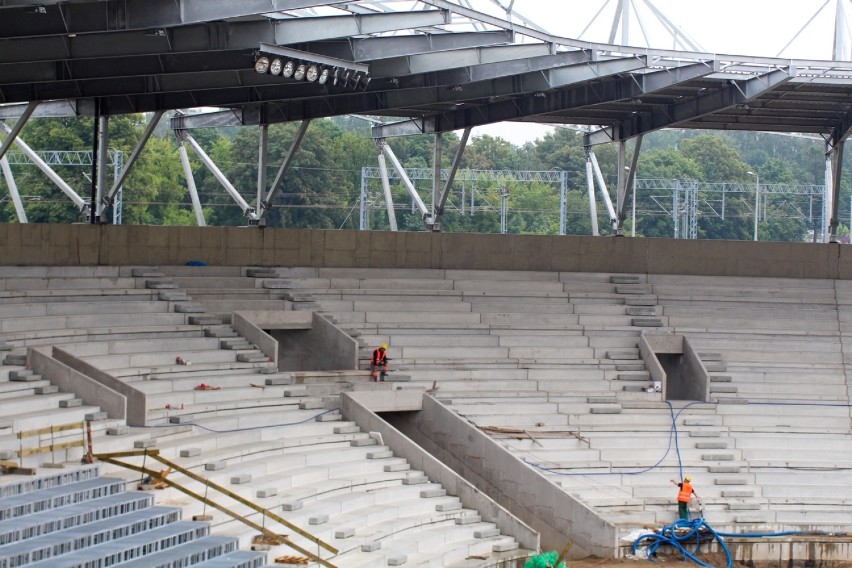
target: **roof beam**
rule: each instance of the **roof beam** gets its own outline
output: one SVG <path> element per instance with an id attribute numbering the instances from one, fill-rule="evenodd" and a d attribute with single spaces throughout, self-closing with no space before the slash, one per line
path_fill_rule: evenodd
<path id="1" fill-rule="evenodd" d="M 679 123 L 696 119 L 714 112 L 738 105 L 745 104 L 777 86 L 785 83 L 795 76 L 795 67 L 791 67 L 784 69 L 780 69 L 743 81 L 728 81 L 725 87 L 688 99 L 682 102 L 658 107 L 646 112 L 637 112 L 628 119 L 612 126 L 585 135 L 585 145 L 593 145 L 627 139 L 659 129 L 675 126 Z"/>
<path id="2" fill-rule="evenodd" d="M 173 53 L 202 53 L 208 58 L 215 57 L 215 52 L 230 50 L 254 50 L 262 42 L 280 46 L 350 37 L 366 34 L 398 31 L 447 23 L 449 13 L 445 11 L 431 10 L 406 13 L 312 17 L 272 21 L 204 22 L 165 30 L 161 33 L 149 29 L 112 32 L 108 34 L 87 33 L 71 36 L 66 35 L 49 37 L 0 39 L 0 63 L 20 63 L 46 61 L 63 61 L 79 59 L 159 55 Z"/>
<path id="3" fill-rule="evenodd" d="M 150 29 L 159 29 L 298 9 L 345 3 L 346 0 L 104 0 L 81 2 L 37 2 L 34 8 L 20 6 L 10 0 L 6 0 L 0 6 L 0 37 L 38 37 L 79 33 L 90 33 Z"/>
<path id="4" fill-rule="evenodd" d="M 473 110 L 461 109 L 430 117 L 374 127 L 373 137 L 385 137 L 416 134 L 424 132 L 445 131 L 509 120 L 515 120 L 575 109 L 602 103 L 631 99 L 685 81 L 713 73 L 717 66 L 715 62 L 697 64 L 681 67 L 677 73 L 666 70 L 643 74 L 629 73 L 630 69 L 618 69 L 617 64 L 624 65 L 628 60 L 601 61 L 598 73 L 608 70 L 610 75 L 625 74 L 624 76 L 604 78 L 599 82 L 575 85 L 586 80 L 582 75 L 583 65 L 562 69 L 554 69 L 550 76 L 551 80 L 557 79 L 573 86 L 562 87 L 555 91 L 538 92 L 521 99 L 512 99 L 491 103 L 485 108 Z"/>

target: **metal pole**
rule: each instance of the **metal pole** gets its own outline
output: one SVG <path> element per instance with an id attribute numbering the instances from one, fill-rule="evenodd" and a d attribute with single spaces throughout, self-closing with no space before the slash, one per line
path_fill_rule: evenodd
<path id="1" fill-rule="evenodd" d="M 392 150 L 386 143 L 382 142 L 381 145 L 381 149 L 391 162 L 391 164 L 397 172 L 422 215 L 427 215 L 429 211 L 422 199 L 417 192 L 416 188 L 403 168 Z"/>
<path id="2" fill-rule="evenodd" d="M 754 224 L 754 231 L 753 240 L 756 241 L 758 240 L 758 233 L 759 211 L 760 192 L 759 183 L 759 175 L 755 172 L 755 180 L 756 178 L 755 187 Z"/>
<path id="3" fill-rule="evenodd" d="M 13 176 L 7 157 L 3 156 L 0 160 L 0 167 L 5 177 L 9 191 L 18 219 L 20 223 L 26 223 L 28 222 L 25 211 L 23 207 L 16 183 Z"/>
<path id="4" fill-rule="evenodd" d="M 383 155 L 380 151 L 378 154 L 378 160 L 387 211 L 390 230 L 394 232 L 398 230 L 393 201 L 388 175 L 386 163 Z"/>
<path id="5" fill-rule="evenodd" d="M 820 242 L 828 242 L 829 228 L 829 222 L 831 206 L 831 201 L 833 182 L 832 159 L 832 148 L 830 142 L 826 142 L 825 169 L 824 177 L 825 181 L 823 195 L 822 222 Z"/>
<path id="6" fill-rule="evenodd" d="M 267 174 L 268 150 L 268 124 L 261 124 L 259 132 L 258 167 L 257 188 L 257 211 L 260 207 L 260 204 L 264 202 L 266 197 Z"/>
<path id="7" fill-rule="evenodd" d="M 432 231 L 440 231 L 440 226 L 436 224 L 440 198 L 441 170 L 441 152 L 442 132 L 436 132 L 434 136 L 433 171 L 432 203 L 431 212 L 431 218 L 428 222 L 432 227 Z"/>
<path id="8" fill-rule="evenodd" d="M 434 221 L 439 222 L 440 215 L 442 215 L 449 194 L 465 148 L 467 144 L 472 128 L 468 126 L 463 132 L 456 154 L 450 167 L 445 185 L 437 206 L 437 212 L 438 218 Z"/>
<path id="9" fill-rule="evenodd" d="M 500 221 L 500 230 L 501 234 L 506 234 L 507 230 L 507 211 L 508 193 L 506 187 L 501 187 L 501 198 Z"/>
<path id="10" fill-rule="evenodd" d="M 633 183 L 632 184 L 632 223 L 631 236 L 636 238 L 636 217 L 637 185 L 637 181 L 635 175 L 632 178 Z"/>
<path id="11" fill-rule="evenodd" d="M 362 166 L 361 175 L 361 184 L 359 226 L 359 230 L 367 230 L 367 178 L 366 176 L 367 168 Z"/>
<path id="12" fill-rule="evenodd" d="M 109 116 L 101 116 L 97 119 L 98 129 L 98 149 L 97 153 L 93 158 L 93 164 L 97 159 L 97 176 L 92 178 L 97 180 L 96 187 L 96 194 L 94 199 L 92 208 L 95 213 L 93 216 L 99 223 L 103 212 L 103 197 L 106 193 L 107 173 L 107 165 L 109 138 Z"/>
<path id="13" fill-rule="evenodd" d="M 559 235 L 565 235 L 567 231 L 567 174 L 564 170 L 560 172 L 560 214 Z"/>
<path id="14" fill-rule="evenodd" d="M 251 207 L 240 194 L 216 165 L 211 158 L 207 155 L 196 141 L 186 132 L 185 139 L 190 145 L 196 154 L 233 199 L 240 207 L 243 213 L 250 218 L 256 219 L 257 217 Z"/>
<path id="15" fill-rule="evenodd" d="M 100 146 L 101 126 L 100 105 L 97 98 L 94 103 L 95 107 L 95 116 L 93 122 L 93 151 L 91 181 L 91 197 L 90 201 L 91 205 L 89 219 L 91 224 L 97 223 L 98 217 L 97 212 L 98 174 L 100 158 L 99 155 Z"/>
<path id="16" fill-rule="evenodd" d="M 6 139 L 0 146 L 0 157 L 4 156 L 23 128 L 35 110 L 39 103 L 34 101 L 35 102 L 30 102 L 14 126 L 9 131 Z M 6 126 L 4 121 L 0 120 L 4 127 Z"/>
<path id="17" fill-rule="evenodd" d="M 185 146 L 181 140 L 178 147 L 179 154 L 191 199 L 198 226 L 205 226 L 206 224 L 200 202 L 190 164 Z"/>
<path id="18" fill-rule="evenodd" d="M 113 176 L 115 177 L 113 185 L 101 204 L 99 204 L 101 213 L 104 207 L 108 206 L 113 200 L 116 194 L 126 178 L 130 170 L 136 162 L 139 155 L 146 145 L 163 115 L 163 111 L 156 111 L 153 115 L 150 121 L 133 151 L 131 153 L 126 164 L 119 175 Z"/>
<path id="19" fill-rule="evenodd" d="M 593 167 L 590 156 L 586 163 L 586 171 L 588 195 L 589 202 L 590 216 L 592 231 L 592 236 L 600 236 L 598 224 L 597 212 L 594 189 Z"/>
<path id="20" fill-rule="evenodd" d="M 274 196 L 277 192 L 284 177 L 291 165 L 299 148 L 311 121 L 310 119 L 303 119 L 283 163 L 280 167 L 266 195 L 265 201 L 257 204 L 257 218 L 263 218 L 267 213 Z"/>
<path id="21" fill-rule="evenodd" d="M 123 186 L 119 185 L 118 190 L 113 201 L 113 224 L 118 225 L 122 223 L 123 213 Z M 119 150 L 115 150 L 113 155 L 114 157 L 113 163 L 114 167 L 114 179 L 118 180 L 123 167 L 123 152 Z"/>
<path id="22" fill-rule="evenodd" d="M 26 156 L 44 173 L 49 177 L 51 181 L 59 187 L 81 210 L 85 211 L 88 204 L 53 170 L 25 143 L 21 139 L 16 137 L 14 141 Z M 2 121 L 0 121 L 0 128 L 9 135 L 11 129 Z"/>
<path id="23" fill-rule="evenodd" d="M 608 212 L 613 230 L 616 229 L 618 221 L 611 199 L 608 193 L 604 179 L 594 153 L 589 151 L 589 156 L 591 160 L 596 179 L 597 179 L 600 191 Z"/>

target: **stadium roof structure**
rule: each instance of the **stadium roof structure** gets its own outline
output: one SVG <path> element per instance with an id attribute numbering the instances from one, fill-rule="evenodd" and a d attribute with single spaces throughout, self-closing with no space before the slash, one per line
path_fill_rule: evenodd
<path id="1" fill-rule="evenodd" d="M 230 108 L 230 123 L 255 124 L 358 113 L 417 119 L 381 129 L 384 134 L 445 131 L 509 120 L 605 126 L 590 137 L 592 143 L 624 139 L 664 127 L 802 132 L 843 140 L 852 129 L 852 62 L 810 61 L 638 48 L 573 40 L 469 7 L 467 0 L 240 0 L 0 0 L 0 117 L 11 118 L 23 112 L 15 103 L 41 102 L 34 115 L 108 115 L 201 107 Z M 326 67 L 339 78 L 322 84 L 254 71 L 256 56 L 281 54 L 300 62 Z"/>
<path id="2" fill-rule="evenodd" d="M 31 116 L 101 116 L 205 107 L 222 109 L 216 112 L 178 116 L 177 128 L 268 124 L 350 114 L 376 115 L 392 122 L 374 126 L 374 137 L 445 132 L 505 121 L 588 125 L 587 145 L 623 141 L 666 127 L 806 133 L 822 136 L 834 154 L 838 183 L 842 143 L 852 131 L 852 62 L 785 59 L 657 49 L 582 41 L 554 35 L 506 10 L 494 0 L 0 0 L 0 119 L 21 117 L 17 129 Z"/>

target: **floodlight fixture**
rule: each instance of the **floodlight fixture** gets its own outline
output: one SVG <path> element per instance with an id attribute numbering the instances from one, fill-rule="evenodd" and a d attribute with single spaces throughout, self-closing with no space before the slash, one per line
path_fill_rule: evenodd
<path id="1" fill-rule="evenodd" d="M 255 62 L 255 71 L 261 74 L 265 74 L 269 69 L 270 63 L 269 58 L 264 56 L 260 56 Z"/>
<path id="2" fill-rule="evenodd" d="M 309 65 L 306 70 L 305 79 L 309 82 L 314 82 L 318 79 L 319 75 L 319 68 L 315 65 Z"/>
<path id="3" fill-rule="evenodd" d="M 310 82 L 328 83 L 330 77 L 333 85 L 337 85 L 342 80 L 344 86 L 355 86 L 366 85 L 366 80 L 369 74 L 369 65 L 349 60 L 331 57 L 324 55 L 261 42 L 257 53 L 264 54 L 268 58 L 279 58 L 283 63 L 281 70 L 281 76 L 298 80 L 306 79 Z M 350 83 L 351 78 L 355 83 Z M 333 76 L 331 70 L 335 70 Z"/>
<path id="4" fill-rule="evenodd" d="M 277 76 L 281 73 L 282 69 L 282 61 L 278 58 L 274 58 L 270 63 L 269 70 L 270 74 Z"/>

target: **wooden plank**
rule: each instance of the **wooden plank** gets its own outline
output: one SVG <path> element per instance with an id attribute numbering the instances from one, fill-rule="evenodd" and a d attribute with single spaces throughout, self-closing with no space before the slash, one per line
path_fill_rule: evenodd
<path id="1" fill-rule="evenodd" d="M 49 434 L 67 431 L 77 429 L 83 430 L 85 427 L 85 422 L 77 422 L 61 425 L 54 425 L 49 427 L 27 431 L 22 431 L 17 433 L 17 438 L 20 439 L 33 436 Z"/>
<path id="2" fill-rule="evenodd" d="M 83 447 L 86 443 L 82 440 L 53 444 L 36 448 L 28 448 L 20 450 L 19 453 L 21 457 L 25 457 L 31 455 L 50 452 L 58 450 L 61 450 L 73 447 Z"/>

